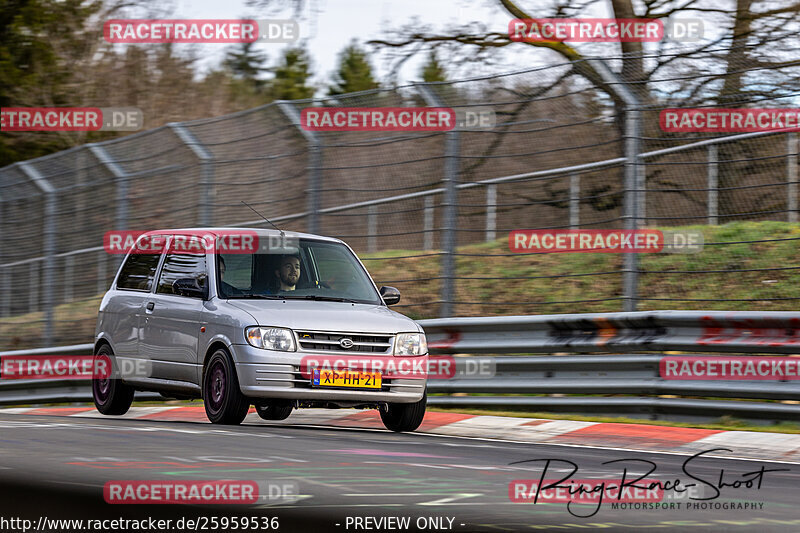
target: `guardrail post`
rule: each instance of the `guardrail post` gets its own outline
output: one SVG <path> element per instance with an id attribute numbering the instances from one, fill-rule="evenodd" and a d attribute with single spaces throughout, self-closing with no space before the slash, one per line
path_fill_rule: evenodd
<path id="1" fill-rule="evenodd" d="M 486 193 L 486 232 L 485 239 L 487 242 L 495 240 L 496 236 L 496 215 L 497 193 L 497 184 L 492 184 L 487 186 Z"/>
<path id="2" fill-rule="evenodd" d="M 42 286 L 45 317 L 45 331 L 43 337 L 45 346 L 52 346 L 54 328 L 53 313 L 55 288 L 54 283 L 56 245 L 55 240 L 55 227 L 56 199 L 55 190 L 48 180 L 43 177 L 34 166 L 26 162 L 21 162 L 17 165 L 40 190 L 44 196 L 44 218 L 43 222 L 44 230 L 43 254 L 44 258 Z"/>
<path id="3" fill-rule="evenodd" d="M 718 178 L 718 147 L 716 144 L 708 145 L 707 183 L 708 225 L 718 225 L 718 203 L 719 199 Z"/>
<path id="4" fill-rule="evenodd" d="M 377 239 L 376 235 L 377 231 L 377 206 L 372 205 L 368 207 L 367 224 L 368 229 L 367 248 L 368 252 L 375 252 L 377 249 Z"/>
<path id="5" fill-rule="evenodd" d="M 625 230 L 638 230 L 644 209 L 640 202 L 641 198 L 638 193 L 645 191 L 644 172 L 639 170 L 643 162 L 640 153 L 641 122 L 640 103 L 635 95 L 600 58 L 588 59 L 599 75 L 624 103 L 625 133 L 624 151 L 626 160 L 624 166 L 624 184 L 625 189 L 623 215 Z M 629 312 L 636 311 L 638 300 L 639 254 L 626 253 L 624 258 L 623 279 L 623 311 Z"/>
<path id="6" fill-rule="evenodd" d="M 569 212 L 569 219 L 570 229 L 579 229 L 580 223 L 580 176 L 576 173 L 572 173 L 570 176 L 570 189 Z"/>
<path id="7" fill-rule="evenodd" d="M 787 207 L 788 213 L 788 221 L 791 223 L 797 223 L 799 214 L 798 210 L 798 152 L 800 152 L 800 146 L 797 133 L 793 132 L 787 134 L 787 167 L 788 197 Z"/>
<path id="8" fill-rule="evenodd" d="M 307 232 L 312 233 L 319 233 L 319 215 L 321 202 L 320 197 L 320 190 L 322 178 L 323 144 L 320 136 L 316 132 L 305 130 L 301 125 L 300 114 L 294 104 L 288 101 L 278 101 L 277 104 L 279 108 L 290 121 L 300 132 L 307 141 L 309 154 L 308 159 L 308 197 L 307 206 L 308 215 Z"/>
<path id="9" fill-rule="evenodd" d="M 434 216 L 434 199 L 432 195 L 427 195 L 424 200 L 424 228 L 423 241 L 424 239 L 423 248 L 425 250 L 431 250 L 433 246 Z"/>
<path id="10" fill-rule="evenodd" d="M 214 156 L 195 136 L 192 132 L 185 128 L 183 124 L 179 123 L 170 123 L 168 125 L 175 133 L 182 142 L 193 152 L 200 162 L 202 168 L 201 191 L 200 206 L 198 220 L 199 226 L 211 226 L 213 223 L 213 205 L 212 200 L 214 196 Z"/>
<path id="11" fill-rule="evenodd" d="M 452 316 L 454 311 L 455 277 L 455 250 L 457 241 L 456 230 L 456 223 L 458 206 L 457 185 L 459 180 L 460 166 L 459 156 L 460 152 L 460 133 L 457 128 L 445 133 L 445 154 L 443 184 L 445 190 L 443 204 L 443 216 L 441 240 L 442 255 L 441 274 L 440 317 Z M 433 107 L 443 107 L 441 100 L 429 84 L 418 84 L 417 86 L 427 105 Z"/>

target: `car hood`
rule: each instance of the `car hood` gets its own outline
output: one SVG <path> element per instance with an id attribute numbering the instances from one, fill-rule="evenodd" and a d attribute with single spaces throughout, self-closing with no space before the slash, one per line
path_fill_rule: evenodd
<path id="1" fill-rule="evenodd" d="M 295 330 L 307 330 L 362 333 L 385 333 L 392 334 L 402 332 L 421 331 L 420 327 L 411 319 L 384 306 L 369 304 L 355 304 L 338 302 L 283 300 L 249 300 L 237 299 L 228 301 L 228 303 L 252 315 L 258 325 L 281 327 L 286 327 Z"/>

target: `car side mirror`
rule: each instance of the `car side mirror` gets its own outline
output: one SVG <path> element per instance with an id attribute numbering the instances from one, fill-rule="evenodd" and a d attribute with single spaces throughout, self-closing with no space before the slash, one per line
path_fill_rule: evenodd
<path id="1" fill-rule="evenodd" d="M 207 299 L 207 289 L 201 286 L 196 278 L 181 278 L 174 281 L 172 285 L 173 293 L 177 295 Z"/>
<path id="2" fill-rule="evenodd" d="M 380 289 L 380 294 L 384 302 L 387 306 L 397 304 L 400 300 L 401 296 L 400 292 L 397 288 L 389 286 L 382 286 Z"/>

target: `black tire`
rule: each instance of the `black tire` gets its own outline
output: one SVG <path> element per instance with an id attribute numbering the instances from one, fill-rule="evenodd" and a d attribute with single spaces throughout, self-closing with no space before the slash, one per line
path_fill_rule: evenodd
<path id="1" fill-rule="evenodd" d="M 387 409 L 380 409 L 380 415 L 383 423 L 386 428 L 392 431 L 399 432 L 408 432 L 416 430 L 421 424 L 425 415 L 427 400 L 427 392 L 425 392 L 421 400 L 415 403 L 403 404 L 389 404 Z"/>
<path id="2" fill-rule="evenodd" d="M 103 344 L 97 351 L 95 355 L 95 371 L 92 381 L 93 400 L 97 410 L 104 415 L 123 415 L 129 410 L 134 398 L 134 388 L 123 383 L 121 379 L 113 378 L 117 371 L 117 367 L 113 352 L 109 345 Z M 98 361 L 105 361 L 106 368 L 111 368 L 111 373 L 104 376 L 98 376 L 97 371 L 99 367 Z"/>
<path id="3" fill-rule="evenodd" d="M 205 411 L 209 420 L 214 424 L 239 425 L 247 415 L 250 405 L 249 399 L 242 394 L 239 385 L 235 367 L 228 353 L 223 349 L 218 349 L 209 359 L 204 370 L 203 379 L 203 395 Z"/>
<path id="4" fill-rule="evenodd" d="M 258 414 L 262 419 L 270 421 L 277 421 L 284 420 L 290 416 L 293 410 L 293 405 L 289 402 L 267 401 L 256 402 L 255 407 Z"/>

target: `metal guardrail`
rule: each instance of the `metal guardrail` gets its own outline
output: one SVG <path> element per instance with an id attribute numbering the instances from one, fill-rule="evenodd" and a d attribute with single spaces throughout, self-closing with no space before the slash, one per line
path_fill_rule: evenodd
<path id="1" fill-rule="evenodd" d="M 568 352 L 601 353 L 651 351 L 726 352 L 786 354 L 800 354 L 800 313 L 788 312 L 673 311 L 647 311 L 643 312 L 452 318 L 419 321 L 427 335 L 431 353 L 547 353 Z"/>
<path id="2" fill-rule="evenodd" d="M 82 379 L 0 379 L 0 405 L 43 404 L 81 402 L 92 402 L 91 380 Z M 11 356 L 48 355 L 85 355 L 92 354 L 94 345 L 90 343 L 76 345 L 0 352 L 0 365 L 3 358 Z M 153 400 L 164 399 L 160 394 L 148 392 L 136 392 L 135 400 Z"/>
<path id="3" fill-rule="evenodd" d="M 800 405 L 785 404 L 774 401 L 800 399 L 800 381 L 682 381 L 661 379 L 659 365 L 664 354 L 617 354 L 611 355 L 563 356 L 511 356 L 491 358 L 496 366 L 496 373 L 490 380 L 478 377 L 428 381 L 428 393 L 458 394 L 455 396 L 429 396 L 429 404 L 436 406 L 483 409 L 497 409 L 608 415 L 613 416 L 628 415 L 659 419 L 707 421 L 725 416 L 762 421 L 800 420 Z M 736 400 L 708 400 L 701 397 L 776 400 L 771 402 L 752 402 Z M 560 397 L 567 394 L 588 395 L 616 395 L 612 397 L 595 396 Z M 617 395 L 648 395 L 638 397 Z M 677 398 L 664 396 L 683 396 L 689 398 Z"/>
<path id="4" fill-rule="evenodd" d="M 711 400 L 701 397 L 771 400 L 800 400 L 800 381 L 687 381 L 665 380 L 659 376 L 659 363 L 664 354 L 632 354 L 624 355 L 533 357 L 496 357 L 497 373 L 493 379 L 458 379 L 429 382 L 429 392 L 460 395 L 456 396 L 431 396 L 430 405 L 440 406 L 558 412 L 645 416 L 652 419 L 708 420 L 725 416 L 757 421 L 800 420 L 800 406 L 769 401 L 758 402 Z M 431 354 L 610 353 L 614 352 L 673 351 L 698 353 L 717 352 L 748 354 L 800 354 L 800 313 L 784 312 L 654 311 L 645 312 L 454 318 L 418 321 L 426 331 Z M 518 394 L 649 395 L 645 397 L 569 397 L 513 396 Z M 684 396 L 689 398 L 666 398 L 658 396 Z"/>
<path id="5" fill-rule="evenodd" d="M 650 311 L 652 312 L 458 318 L 419 321 L 427 333 L 431 354 L 609 353 L 605 355 L 505 356 L 492 357 L 496 372 L 492 378 L 468 377 L 429 381 L 430 405 L 517 410 L 645 416 L 651 418 L 706 420 L 725 416 L 762 421 L 800 420 L 800 405 L 776 402 L 800 400 L 800 381 L 689 381 L 665 380 L 659 374 L 659 365 L 664 353 L 610 353 L 616 351 L 657 351 L 676 350 L 701 354 L 712 352 L 732 352 L 746 354 L 800 354 L 800 313 L 768 312 Z M 88 381 L 50 380 L 0 380 L 0 405 L 92 400 Z M 91 353 L 91 343 L 53 348 L 0 352 L 0 360 L 5 356 Z M 458 394 L 454 396 L 439 396 L 435 394 Z"/>

